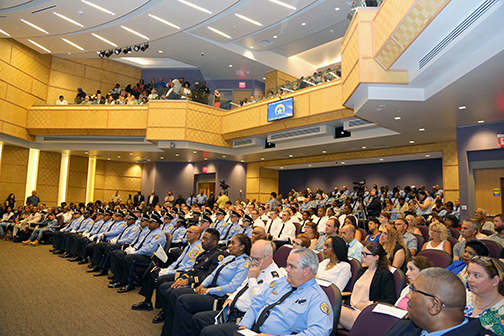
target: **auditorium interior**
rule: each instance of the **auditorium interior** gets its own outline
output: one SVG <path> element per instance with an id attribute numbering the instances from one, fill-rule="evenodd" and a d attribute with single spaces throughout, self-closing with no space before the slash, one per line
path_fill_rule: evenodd
<path id="1" fill-rule="evenodd" d="M 35 189 L 42 203 L 53 207 L 65 203 L 108 202 L 117 191 L 124 200 L 140 191 L 147 197 L 153 189 L 161 200 L 169 190 L 185 198 L 201 190 L 219 194 L 221 180 L 229 185 L 228 199 L 268 201 L 272 191 L 286 196 L 291 190 L 352 188 L 356 181 L 366 180 L 367 186 L 442 186 L 445 202 L 460 199 L 460 219 L 472 217 L 477 208 L 485 208 L 489 216 L 504 213 L 504 95 L 504 0 L 378 0 L 379 6 L 366 6 L 367 1 L 329 0 L 151 0 L 98 0 L 88 1 L 8 0 L 0 2 L 0 201 L 15 193 L 19 206 Z M 0 311 L 5 318 L 0 327 L 0 334 L 117 334 L 160 333 L 161 329 L 150 323 L 150 316 L 135 314 L 129 309 L 137 294 L 118 295 L 109 291 L 102 279 L 91 282 L 83 270 L 76 275 L 75 265 L 34 253 L 35 249 L 0 241 L 0 277 L 5 281 L 0 296 Z M 206 82 L 211 100 L 208 104 L 189 100 L 151 99 L 148 104 L 128 105 L 73 104 L 78 87 L 91 96 L 99 89 L 105 96 L 118 82 L 121 87 L 182 77 L 191 84 Z M 270 121 L 282 113 L 269 104 L 290 102 L 291 117 Z M 214 90 L 220 90 L 222 108 L 214 107 Z M 312 82 L 319 72 L 332 79 Z M 241 105 L 250 95 L 258 101 Z M 69 105 L 55 104 L 62 95 Z M 73 293 L 57 293 L 63 288 L 72 288 Z M 292 90 L 293 81 L 304 86 Z M 98 313 L 105 319 L 93 322 Z"/>

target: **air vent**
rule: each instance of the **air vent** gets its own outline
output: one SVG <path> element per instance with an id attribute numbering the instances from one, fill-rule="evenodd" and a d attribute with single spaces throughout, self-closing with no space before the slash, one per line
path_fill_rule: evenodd
<path id="1" fill-rule="evenodd" d="M 257 43 L 257 44 L 262 47 L 267 47 L 271 45 L 272 44 L 274 43 L 268 40 L 263 40 Z"/>
<path id="2" fill-rule="evenodd" d="M 36 10 L 31 12 L 31 14 L 35 14 L 51 9 L 57 7 L 57 5 L 53 5 L 51 6 L 50 6 Z"/>
<path id="3" fill-rule="evenodd" d="M 329 135 L 333 135 L 334 128 L 323 125 L 322 126 L 318 126 L 301 129 L 285 132 L 268 135 L 268 142 L 278 143 L 277 142 L 294 140 L 302 138 Z"/>
<path id="4" fill-rule="evenodd" d="M 132 143 L 145 143 L 145 137 L 82 137 L 60 136 L 43 136 L 41 137 L 37 137 L 37 142 L 44 142 L 73 143 Z"/>
<path id="5" fill-rule="evenodd" d="M 351 119 L 353 120 L 344 121 L 343 126 L 343 127 L 346 131 L 350 131 L 354 130 L 377 126 L 375 124 L 362 119 Z"/>
<path id="6" fill-rule="evenodd" d="M 468 28 L 476 21 L 492 6 L 500 0 L 487 0 L 482 4 L 474 11 L 454 29 L 440 42 L 419 61 L 419 69 L 422 69 L 424 67 L 436 56 Z"/>
<path id="7" fill-rule="evenodd" d="M 244 139 L 233 141 L 233 148 L 240 148 L 254 146 L 263 146 L 264 144 L 264 139 L 256 138 L 250 138 L 248 139 Z"/>

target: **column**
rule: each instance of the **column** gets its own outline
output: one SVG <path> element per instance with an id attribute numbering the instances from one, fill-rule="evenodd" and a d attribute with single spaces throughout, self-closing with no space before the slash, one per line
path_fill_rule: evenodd
<path id="1" fill-rule="evenodd" d="M 69 162 L 70 154 L 68 151 L 64 151 L 61 156 L 60 173 L 59 179 L 58 200 L 58 205 L 66 201 L 66 196 L 68 181 Z"/>
<path id="2" fill-rule="evenodd" d="M 96 158 L 89 158 L 88 161 L 87 181 L 86 188 L 86 204 L 89 202 L 93 202 L 94 200 L 95 179 L 96 171 Z"/>
<path id="3" fill-rule="evenodd" d="M 27 174 L 25 192 L 25 199 L 30 196 L 32 191 L 35 190 L 37 185 L 38 169 L 40 150 L 36 149 L 30 149 L 29 153 L 29 157 L 27 170 Z"/>

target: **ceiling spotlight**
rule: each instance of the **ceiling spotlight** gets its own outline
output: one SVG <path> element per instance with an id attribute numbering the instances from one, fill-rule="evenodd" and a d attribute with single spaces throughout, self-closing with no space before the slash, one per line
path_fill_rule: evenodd
<path id="1" fill-rule="evenodd" d="M 422 132 L 426 130 L 424 128 L 420 128 L 419 131 Z"/>
<path id="2" fill-rule="evenodd" d="M 113 55 L 114 51 L 112 50 L 110 50 L 104 55 L 108 58 Z"/>
<path id="3" fill-rule="evenodd" d="M 458 106 L 459 110 L 463 110 L 466 109 L 466 106 L 459 106 L 459 108 Z"/>
<path id="4" fill-rule="evenodd" d="M 114 52 L 117 56 L 118 55 L 122 52 L 122 49 L 120 48 L 118 48 L 114 50 Z"/>
<path id="5" fill-rule="evenodd" d="M 139 49 L 143 52 L 149 48 L 149 44 L 147 43 L 145 43 L 144 46 L 143 46 Z"/>
<path id="6" fill-rule="evenodd" d="M 99 57 L 102 58 L 104 57 L 106 52 L 104 51 L 100 51 L 99 53 Z"/>
<path id="7" fill-rule="evenodd" d="M 127 53 L 131 52 L 132 48 L 130 46 L 128 47 L 123 49 L 123 53 L 125 54 L 129 54 Z"/>
<path id="8" fill-rule="evenodd" d="M 140 50 L 140 45 L 135 45 L 133 48 L 134 51 L 137 52 Z"/>

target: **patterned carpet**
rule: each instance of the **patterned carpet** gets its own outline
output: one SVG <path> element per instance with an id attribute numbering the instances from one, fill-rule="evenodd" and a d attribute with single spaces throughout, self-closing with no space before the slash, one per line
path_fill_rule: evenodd
<path id="1" fill-rule="evenodd" d="M 84 271 L 88 269 L 85 265 L 77 265 L 48 252 L 51 246 L 45 244 L 35 247 L 0 240 L 0 335 L 136 335 L 160 335 L 162 326 L 150 323 L 158 311 L 132 311 L 130 307 L 144 298 L 138 295 L 138 290 L 126 293 L 118 294 L 115 289 L 109 289 L 107 277 L 95 277 Z"/>

